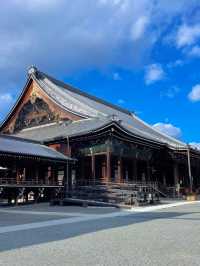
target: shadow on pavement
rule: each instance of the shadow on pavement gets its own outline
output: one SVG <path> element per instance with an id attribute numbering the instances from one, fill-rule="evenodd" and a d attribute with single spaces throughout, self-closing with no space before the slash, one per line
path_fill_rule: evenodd
<path id="1" fill-rule="evenodd" d="M 3 251 L 20 248 L 38 244 L 47 243 L 54 241 L 58 241 L 78 236 L 85 234 L 96 232 L 103 230 L 131 225 L 141 223 L 147 222 L 158 219 L 174 219 L 195 220 L 200 220 L 200 219 L 183 217 L 181 216 L 195 214 L 199 212 L 173 212 L 162 211 L 158 212 L 134 213 L 133 214 L 111 218 L 102 218 L 100 219 L 74 223 L 55 226 L 51 226 L 42 228 L 26 230 L 19 231 L 0 234 L 0 251 Z"/>

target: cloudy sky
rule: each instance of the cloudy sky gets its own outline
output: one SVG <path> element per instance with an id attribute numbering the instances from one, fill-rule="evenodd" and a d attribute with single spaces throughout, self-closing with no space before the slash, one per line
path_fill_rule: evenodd
<path id="1" fill-rule="evenodd" d="M 1 2 L 0 17 L 0 119 L 2 120 L 16 99 L 25 84 L 28 66 L 35 65 L 41 70 L 84 90 L 133 111 L 140 117 L 158 129 L 189 142 L 200 143 L 200 70 L 200 0 L 174 0 L 85 0 L 10 0 Z"/>

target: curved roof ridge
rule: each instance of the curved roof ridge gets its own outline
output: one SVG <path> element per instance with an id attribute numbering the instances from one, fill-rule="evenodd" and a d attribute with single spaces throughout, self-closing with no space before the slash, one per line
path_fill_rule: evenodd
<path id="1" fill-rule="evenodd" d="M 49 79 L 56 83 L 57 83 L 57 85 L 61 86 L 66 89 L 73 92 L 85 97 L 89 98 L 90 99 L 98 102 L 112 108 L 122 112 L 126 114 L 131 115 L 131 113 L 130 111 L 126 109 L 116 105 L 108 102 L 105 100 L 95 96 L 83 91 L 78 88 L 72 86 L 72 85 L 64 83 L 63 81 L 58 80 L 51 76 L 45 73 L 38 70 L 36 70 L 40 73 L 45 76 Z"/>
<path id="2" fill-rule="evenodd" d="M 82 117 L 86 117 L 86 119 L 89 115 L 88 114 L 84 114 L 80 112 L 73 110 L 72 109 L 72 108 L 67 107 L 64 105 L 54 97 L 52 97 L 52 95 L 45 90 L 44 87 L 51 86 L 48 84 L 49 85 L 45 84 L 45 82 L 38 79 L 34 76 L 31 77 L 37 82 L 37 83 L 40 87 L 50 99 L 58 105 L 63 108 L 67 111 L 71 113 L 75 114 Z"/>

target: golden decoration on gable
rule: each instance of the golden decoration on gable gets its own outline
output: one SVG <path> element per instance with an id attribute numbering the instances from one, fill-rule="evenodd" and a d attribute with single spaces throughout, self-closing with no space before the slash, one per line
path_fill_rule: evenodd
<path id="1" fill-rule="evenodd" d="M 38 97 L 39 98 L 40 98 L 38 94 L 35 90 L 33 90 L 30 96 L 30 101 L 33 105 Z"/>

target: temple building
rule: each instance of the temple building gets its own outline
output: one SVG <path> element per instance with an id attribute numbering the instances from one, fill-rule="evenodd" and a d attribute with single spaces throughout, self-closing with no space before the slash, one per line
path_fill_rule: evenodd
<path id="1" fill-rule="evenodd" d="M 48 200 L 57 194 L 61 195 L 64 190 L 64 182 L 67 178 L 67 166 L 73 163 L 72 159 L 59 152 L 40 143 L 35 141 L 26 140 L 21 138 L 17 138 L 13 136 L 4 135 L 0 135 L 0 198 L 6 198 L 10 204 L 13 199 L 17 203 L 18 199 L 22 196 L 28 201 L 29 194 L 34 194 L 34 199 L 37 200 L 41 195 Z"/>
<path id="2" fill-rule="evenodd" d="M 10 135 L 15 137 L 37 142 L 50 147 L 65 155 L 77 159 L 76 163 L 72 167 L 70 173 L 70 185 L 77 184 L 82 184 L 90 182 L 106 183 L 113 182 L 117 183 L 146 182 L 156 182 L 164 189 L 170 187 L 176 187 L 178 183 L 182 188 L 198 188 L 200 181 L 200 153 L 183 142 L 162 133 L 156 130 L 136 116 L 135 114 L 127 110 L 107 102 L 64 83 L 42 72 L 35 67 L 31 67 L 28 71 L 28 79 L 16 103 L 1 125 L 0 129 L 2 134 Z"/>

